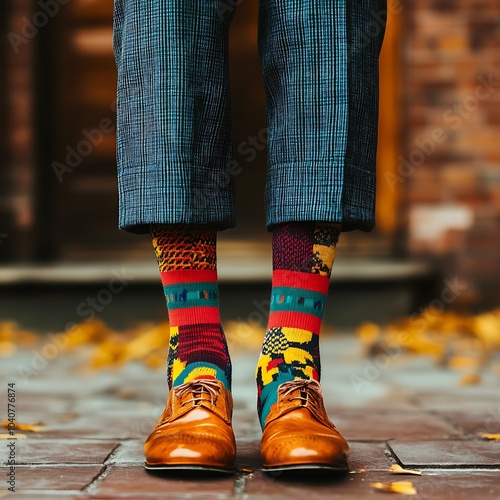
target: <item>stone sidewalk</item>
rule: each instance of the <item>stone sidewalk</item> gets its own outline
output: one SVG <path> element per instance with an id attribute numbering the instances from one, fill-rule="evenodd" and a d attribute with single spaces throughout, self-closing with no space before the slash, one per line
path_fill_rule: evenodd
<path id="1" fill-rule="evenodd" d="M 374 490 L 373 482 L 411 481 L 417 492 L 412 498 L 433 499 L 500 499 L 500 441 L 485 441 L 477 433 L 500 433 L 500 385 L 498 376 L 485 369 L 480 385 L 459 386 L 460 372 L 437 367 L 427 358 L 401 354 L 388 358 L 365 359 L 358 340 L 347 335 L 324 335 L 322 339 L 323 383 L 326 404 L 331 418 L 351 444 L 350 473 L 341 477 L 268 475 L 262 472 L 259 451 L 260 430 L 255 411 L 256 393 L 253 380 L 257 351 L 239 347 L 233 351 L 235 412 L 234 423 L 238 444 L 238 472 L 234 476 L 154 475 L 143 470 L 142 442 L 155 424 L 167 397 L 164 371 L 151 370 L 136 362 L 119 369 L 90 372 L 82 368 L 84 354 L 81 350 L 70 356 L 58 356 L 46 365 L 29 350 L 1 360 L 2 399 L 0 403 L 0 420 L 7 419 L 7 383 L 15 383 L 15 410 L 18 423 L 45 422 L 41 432 L 17 431 L 27 437 L 16 441 L 15 493 L 9 493 L 7 460 L 9 439 L 3 442 L 0 497 L 19 500 L 50 499 L 232 499 L 375 499 L 388 494 L 403 498 L 407 496 Z M 422 471 L 422 475 L 397 475 L 386 470 L 393 464 Z M 23 369 L 36 366 L 24 380 Z"/>

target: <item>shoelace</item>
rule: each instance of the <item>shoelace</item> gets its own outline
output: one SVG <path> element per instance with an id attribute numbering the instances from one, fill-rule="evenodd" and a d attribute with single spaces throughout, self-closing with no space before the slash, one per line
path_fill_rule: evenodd
<path id="1" fill-rule="evenodd" d="M 216 381 L 207 379 L 201 379 L 199 380 L 194 380 L 181 385 L 176 388 L 176 392 L 179 398 L 183 396 L 187 393 L 192 393 L 192 397 L 182 402 L 182 406 L 183 406 L 191 402 L 197 403 L 199 401 L 203 400 L 203 394 L 209 394 L 211 404 L 214 405 L 215 401 L 219 394 L 219 386 Z"/>
<path id="2" fill-rule="evenodd" d="M 300 391 L 298 395 L 289 398 L 289 401 L 300 400 L 304 405 L 309 402 L 311 406 L 316 412 L 320 412 L 320 406 L 319 402 L 322 397 L 322 392 L 320 384 L 314 380 L 304 380 L 300 379 L 283 383 L 281 386 L 281 393 L 283 400 L 292 393 L 296 391 Z"/>

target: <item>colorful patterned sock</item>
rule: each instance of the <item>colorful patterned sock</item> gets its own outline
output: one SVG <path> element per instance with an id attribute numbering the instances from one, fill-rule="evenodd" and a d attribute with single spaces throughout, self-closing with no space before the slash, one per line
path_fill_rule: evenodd
<path id="1" fill-rule="evenodd" d="M 277 401 L 277 391 L 279 384 L 296 379 L 312 379 L 320 381 L 319 335 L 332 267 L 335 258 L 336 246 L 341 228 L 340 224 L 304 222 L 279 225 L 273 230 L 273 271 L 272 290 L 269 321 L 256 371 L 258 394 L 258 412 L 262 427 L 273 403 Z"/>
<path id="2" fill-rule="evenodd" d="M 219 380 L 227 389 L 231 389 L 231 363 L 225 336 L 221 326 L 218 301 L 218 289 L 216 251 L 216 233 L 213 229 L 202 226 L 186 225 L 156 225 L 151 227 L 154 248 L 157 258 L 169 314 L 170 330 L 170 338 L 167 371 L 169 387 L 177 386 L 194 379 L 206 378 Z"/>

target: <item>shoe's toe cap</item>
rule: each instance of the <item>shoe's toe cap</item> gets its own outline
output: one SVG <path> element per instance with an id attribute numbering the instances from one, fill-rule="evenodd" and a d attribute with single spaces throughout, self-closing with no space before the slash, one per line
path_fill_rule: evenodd
<path id="1" fill-rule="evenodd" d="M 265 427 L 262 438 L 261 448 L 264 467 L 272 467 L 301 464 L 306 465 L 322 465 L 342 469 L 347 468 L 347 459 L 350 447 L 340 433 L 334 428 L 330 428 L 313 421 L 308 421 L 306 426 L 303 420 L 293 418 L 287 419 L 287 417 L 273 421 Z"/>
<path id="2" fill-rule="evenodd" d="M 231 439 L 222 439 L 221 437 L 208 434 L 171 434 L 163 435 L 159 433 L 147 439 L 144 448 L 144 452 L 147 465 L 179 465 L 184 464 L 226 467 L 230 467 L 234 464 L 235 456 L 235 448 Z"/>

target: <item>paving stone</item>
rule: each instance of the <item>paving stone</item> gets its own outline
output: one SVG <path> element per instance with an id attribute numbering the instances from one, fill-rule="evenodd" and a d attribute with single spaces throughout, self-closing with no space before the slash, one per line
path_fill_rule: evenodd
<path id="1" fill-rule="evenodd" d="M 33 439 L 54 438 L 67 438 L 72 439 L 81 438 L 94 439 L 98 438 L 105 439 L 128 439 L 132 438 L 145 439 L 157 423 L 157 417 L 152 416 L 152 410 L 144 408 L 131 408 L 128 412 L 98 411 L 88 414 L 74 414 L 74 418 L 59 423 L 51 422 L 47 422 L 47 426 L 43 433 L 33 434 Z"/>
<path id="2" fill-rule="evenodd" d="M 496 385 L 492 387 L 479 388 L 475 386 L 458 388 L 458 389 L 444 391 L 437 393 L 415 393 L 415 399 L 423 409 L 439 412 L 477 412 L 481 411 L 488 412 L 492 411 L 498 413 L 500 409 L 498 386 Z"/>
<path id="3" fill-rule="evenodd" d="M 262 462 L 260 450 L 260 438 L 253 440 L 243 440 L 237 439 L 237 451 L 236 466 L 239 468 L 248 469 L 254 471 L 262 467 Z"/>
<path id="4" fill-rule="evenodd" d="M 142 465 L 144 462 L 144 454 L 143 450 L 144 440 L 127 440 L 121 442 L 115 451 L 109 461 L 114 464 L 123 465 L 127 464 Z"/>
<path id="5" fill-rule="evenodd" d="M 385 443 L 372 443 L 354 442 L 353 441 L 349 442 L 350 448 L 349 465 L 350 471 L 356 471 L 361 469 L 368 470 L 379 470 L 388 469 L 393 462 L 386 456 L 384 449 L 386 445 Z"/>
<path id="6" fill-rule="evenodd" d="M 92 482 L 103 470 L 103 466 L 91 466 L 81 465 L 75 466 L 72 465 L 68 466 L 16 466 L 16 490 L 20 491 L 31 490 L 55 490 L 59 491 L 80 490 L 84 488 Z M 0 467 L 1 477 L 5 477 L 6 471 L 6 467 Z"/>
<path id="7" fill-rule="evenodd" d="M 465 472 L 433 471 L 426 472 L 421 476 L 398 475 L 385 472 L 371 472 L 352 474 L 337 478 L 319 478 L 312 476 L 302 478 L 296 473 L 289 477 L 278 475 L 274 477 L 262 472 L 254 474 L 247 482 L 245 492 L 251 500 L 264 500 L 270 498 L 297 500 L 306 498 L 310 500 L 323 499 L 342 499 L 365 500 L 379 498 L 384 498 L 383 494 L 374 490 L 370 483 L 377 482 L 388 483 L 398 481 L 411 481 L 417 491 L 417 495 L 413 497 L 397 495 L 393 498 L 413 498 L 439 500 L 468 500 L 473 499 L 498 500 L 500 496 L 500 472 L 469 471 Z"/>
<path id="8" fill-rule="evenodd" d="M 391 448 L 402 463 L 406 466 L 416 467 L 420 466 L 425 467 L 467 467 L 471 468 L 486 467 L 498 467 L 500 470 L 500 442 L 454 440 L 432 441 L 419 442 L 397 440 L 389 443 Z"/>
<path id="9" fill-rule="evenodd" d="M 288 474 L 278 474 L 272 475 L 259 471 L 252 475 L 247 481 L 245 492 L 251 500 L 263 500 L 271 498 L 293 500 L 306 499 L 310 500 L 325 499 L 350 499 L 363 500 L 369 498 L 373 499 L 373 493 L 366 479 L 367 474 L 325 474 L 321 475 L 313 474 L 300 474 L 296 472 Z"/>
<path id="10" fill-rule="evenodd" d="M 441 439 L 455 437 L 462 437 L 462 433 L 451 424 L 436 417 L 422 412 L 402 413 L 374 413 L 368 409 L 354 413 L 338 413 L 332 420 L 347 440 L 388 440 L 396 438 L 409 439 Z"/>
<path id="11" fill-rule="evenodd" d="M 164 473 L 152 473 L 145 470 L 143 466 L 112 466 L 108 474 L 97 486 L 96 490 L 91 493 L 100 498 L 110 496 L 114 498 L 121 493 L 126 492 L 130 495 L 143 495 L 147 497 L 151 495 L 168 496 L 190 495 L 190 498 L 217 498 L 221 496 L 232 497 L 235 477 L 231 475 L 223 475 L 203 477 L 193 472 L 182 474 L 178 472 Z"/>
<path id="12" fill-rule="evenodd" d="M 32 493 L 25 493 L 21 492 L 11 493 L 6 496 L 1 496 L 2 500 L 55 500 L 53 499 L 62 500 L 86 500 L 86 498 L 79 495 L 80 494 L 70 495 L 63 495 L 59 494 L 60 492 L 52 490 L 46 490 L 44 491 L 40 490 Z"/>
<path id="13" fill-rule="evenodd" d="M 60 394 L 51 394 L 49 389 L 47 386 L 47 394 L 42 395 L 31 391 L 24 391 L 23 389 L 19 389 L 16 384 L 16 411 L 19 421 L 24 421 L 26 416 L 31 419 L 35 416 L 35 420 L 41 420 L 40 413 L 51 413 L 56 414 L 60 412 L 68 411 L 71 404 L 71 398 L 61 396 Z"/>
<path id="14" fill-rule="evenodd" d="M 248 410 L 236 410 L 233 415 L 233 428 L 237 438 L 254 439 L 259 439 L 262 433 L 259 421 L 257 415 L 257 409 L 253 407 Z"/>
<path id="15" fill-rule="evenodd" d="M 490 500 L 498 500 L 500 497 L 500 471 L 477 471 L 469 470 L 465 472 L 461 471 L 431 471 L 425 472 L 421 477 L 415 476 L 416 479 L 411 478 L 419 495 L 415 498 L 446 500 L 469 500 L 473 499 Z"/>
<path id="16" fill-rule="evenodd" d="M 500 433 L 500 403 L 497 408 L 480 412 L 471 412 L 467 413 L 463 412 L 449 412 L 441 414 L 442 418 L 448 419 L 455 425 L 462 429 L 467 434 L 471 436 L 477 436 L 479 432 L 498 434 Z"/>
<path id="17" fill-rule="evenodd" d="M 88 441 L 65 439 L 39 439 L 35 440 L 29 439 L 17 440 L 16 449 L 16 460 L 18 464 L 102 464 L 117 444 L 116 442 Z"/>

